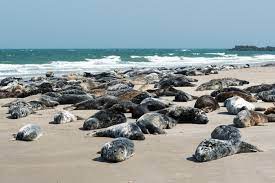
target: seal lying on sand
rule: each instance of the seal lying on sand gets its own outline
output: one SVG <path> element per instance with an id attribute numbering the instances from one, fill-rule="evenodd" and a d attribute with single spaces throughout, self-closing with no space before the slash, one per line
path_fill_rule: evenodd
<path id="1" fill-rule="evenodd" d="M 223 92 L 230 92 L 235 91 L 243 93 L 249 95 L 251 95 L 250 92 L 244 90 L 234 87 L 227 87 L 229 88 L 224 88 L 217 90 L 213 91 L 210 95 L 213 97 L 215 97 L 219 94 Z"/>
<path id="2" fill-rule="evenodd" d="M 103 128 L 106 128 L 110 126 L 122 123 L 125 123 L 127 119 L 126 120 L 126 116 L 123 113 L 108 109 L 104 110 L 99 111 L 92 116 L 90 117 L 84 122 L 83 127 L 84 130 L 91 130 Z"/>
<path id="3" fill-rule="evenodd" d="M 199 97 L 196 102 L 194 107 L 202 110 L 207 113 L 210 112 L 214 111 L 220 108 L 219 103 L 212 97 L 208 95 L 204 95 L 200 97 Z"/>
<path id="4" fill-rule="evenodd" d="M 162 129 L 170 129 L 176 126 L 177 122 L 173 119 L 165 115 L 158 113 L 153 112 L 145 114 L 138 119 L 136 123 L 140 128 L 144 134 L 163 134 L 167 133 Z"/>
<path id="5" fill-rule="evenodd" d="M 18 133 L 15 135 L 15 139 L 17 140 L 28 141 L 32 141 L 37 139 L 42 136 L 42 131 L 40 127 L 41 126 L 39 126 L 35 124 L 28 124 L 19 129 Z"/>
<path id="6" fill-rule="evenodd" d="M 235 78 L 224 78 L 220 79 L 215 79 L 211 80 L 208 82 L 201 84 L 196 90 L 196 91 L 211 90 L 216 90 L 229 87 L 230 86 L 241 86 L 245 84 L 249 84 L 249 82 L 244 80 L 240 80 Z"/>
<path id="7" fill-rule="evenodd" d="M 73 122 L 78 120 L 82 120 L 84 119 L 78 116 L 76 116 L 68 111 L 61 111 L 57 113 L 54 116 L 54 121 L 51 123 L 56 124 L 61 124 Z"/>
<path id="8" fill-rule="evenodd" d="M 259 93 L 261 92 L 270 90 L 275 89 L 275 84 L 260 84 L 262 85 L 257 85 L 249 87 L 243 90 L 250 92 L 251 93 Z"/>
<path id="9" fill-rule="evenodd" d="M 74 110 L 86 110 L 95 109 L 99 110 L 103 109 L 107 109 L 109 108 L 115 104 L 119 103 L 119 99 L 117 97 L 113 96 L 106 95 L 108 96 L 97 97 L 97 98 L 84 101 L 80 102 L 75 104 L 70 107 L 66 107 L 69 108 L 74 108 Z"/>
<path id="10" fill-rule="evenodd" d="M 130 157 L 134 155 L 134 151 L 135 151 L 134 147 L 134 143 L 130 140 L 126 138 L 117 138 L 112 141 L 107 143 L 102 147 L 101 152 L 101 158 L 102 158 L 107 161 L 112 162 L 120 162 L 130 158 Z"/>
<path id="11" fill-rule="evenodd" d="M 177 102 L 184 102 L 191 101 L 198 98 L 199 97 L 194 96 L 182 91 L 179 91 L 175 96 L 175 97 L 174 101 Z"/>
<path id="12" fill-rule="evenodd" d="M 265 102 L 275 102 L 275 89 L 267 91 L 265 91 L 258 93 L 256 96 L 260 99 Z"/>
<path id="13" fill-rule="evenodd" d="M 237 96 L 235 96 L 233 97 L 228 99 L 224 102 L 225 106 L 226 107 L 229 114 L 237 115 L 240 111 L 245 109 L 255 111 L 263 111 L 266 109 L 264 108 L 258 107 L 256 108 L 252 103 L 248 102 L 242 98 Z"/>
<path id="14" fill-rule="evenodd" d="M 267 115 L 271 114 L 275 114 L 275 107 L 270 107 L 268 108 L 267 108 L 265 112 L 263 113 Z M 273 103 L 274 104 L 275 106 L 275 103 Z"/>
<path id="15" fill-rule="evenodd" d="M 265 124 L 266 123 L 271 122 L 275 122 L 275 117 L 273 116 L 268 116 L 264 114 L 258 112 L 246 110 L 241 110 L 236 116 L 233 121 L 234 125 L 239 128 L 243 128 L 253 126 L 261 126 Z"/>
<path id="16" fill-rule="evenodd" d="M 216 128 L 212 133 L 210 139 L 206 139 L 201 142 L 198 146 L 195 152 L 194 157 L 198 162 L 203 162 L 210 161 L 218 159 L 238 153 L 260 152 L 262 151 L 255 146 L 245 142 L 241 141 L 241 136 L 240 131 L 236 128 L 231 126 L 221 125 Z"/>
<path id="17" fill-rule="evenodd" d="M 138 125 L 134 123 L 130 122 L 128 123 L 124 123 L 111 126 L 105 129 L 100 130 L 91 135 L 95 137 L 109 137 L 113 138 L 124 137 L 133 140 L 144 140 L 145 138 L 145 137 Z"/>
<path id="18" fill-rule="evenodd" d="M 132 118 L 136 119 L 140 117 L 144 114 L 148 113 L 152 111 L 156 111 L 159 110 L 164 109 L 170 106 L 170 103 L 165 101 L 153 98 L 145 98 L 141 103 L 141 104 L 136 106 L 131 109 L 130 108 L 131 115 L 132 113 Z"/>
<path id="19" fill-rule="evenodd" d="M 198 80 L 190 78 L 186 78 L 188 77 L 181 75 L 182 76 L 170 75 L 168 76 L 166 76 L 161 79 L 158 84 L 155 85 L 155 88 L 165 88 L 170 86 L 181 87 L 192 87 L 197 86 L 194 84 L 190 82 L 197 82 Z"/>
<path id="20" fill-rule="evenodd" d="M 244 99 L 249 102 L 257 102 L 257 100 L 254 96 L 246 94 L 242 92 L 236 91 L 231 91 L 229 92 L 222 92 L 218 94 L 215 98 L 218 102 L 224 102 L 225 100 L 234 96 L 238 96 Z"/>
<path id="21" fill-rule="evenodd" d="M 206 114 L 203 110 L 197 108 L 178 106 L 172 106 L 172 107 L 157 111 L 158 112 L 162 114 L 165 114 L 170 117 L 174 119 L 179 123 L 187 123 L 202 124 L 206 124 L 209 122 L 208 118 Z"/>

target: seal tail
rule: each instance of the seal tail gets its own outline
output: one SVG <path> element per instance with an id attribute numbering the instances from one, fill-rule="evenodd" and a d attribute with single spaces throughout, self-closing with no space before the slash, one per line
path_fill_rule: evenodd
<path id="1" fill-rule="evenodd" d="M 253 145 L 246 142 L 241 142 L 239 146 L 239 149 L 237 153 L 245 153 L 258 152 L 262 152 L 264 151 L 258 148 L 258 147 Z"/>
<path id="2" fill-rule="evenodd" d="M 256 106 L 255 111 L 265 111 L 267 109 L 262 107 L 261 107 L 257 107 Z"/>
<path id="3" fill-rule="evenodd" d="M 84 120 L 86 119 L 80 116 L 76 116 L 77 120 Z"/>
<path id="4" fill-rule="evenodd" d="M 268 122 L 275 122 L 275 115 L 267 115 L 268 118 Z"/>

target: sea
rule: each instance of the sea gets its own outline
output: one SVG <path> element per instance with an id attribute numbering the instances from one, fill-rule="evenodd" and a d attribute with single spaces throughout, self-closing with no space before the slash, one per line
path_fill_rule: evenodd
<path id="1" fill-rule="evenodd" d="M 232 51 L 225 49 L 0 49 L 0 79 L 11 76 L 22 77 L 28 77 L 44 75 L 48 71 L 52 71 L 57 75 L 61 75 L 71 73 L 77 73 L 88 72 L 95 73 L 104 71 L 108 71 L 116 69 L 126 69 L 134 67 L 173 67 L 194 66 L 213 65 L 232 64 L 236 65 L 241 64 L 251 64 L 251 65 L 275 62 L 275 52 L 251 51 Z"/>

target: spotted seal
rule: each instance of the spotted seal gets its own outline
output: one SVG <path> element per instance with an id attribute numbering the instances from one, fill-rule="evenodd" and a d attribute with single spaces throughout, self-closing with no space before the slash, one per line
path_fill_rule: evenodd
<path id="1" fill-rule="evenodd" d="M 233 120 L 234 125 L 239 128 L 243 128 L 253 126 L 261 126 L 265 124 L 266 123 L 271 122 L 275 122 L 275 117 L 273 116 L 268 116 L 264 114 L 258 112 L 246 110 L 242 110 L 237 114 Z"/>
<path id="2" fill-rule="evenodd" d="M 215 79 L 211 80 L 208 82 L 202 84 L 198 87 L 197 87 L 196 91 L 212 90 L 216 90 L 229 87 L 232 86 L 241 86 L 245 84 L 249 84 L 249 82 L 247 81 L 234 78 L 224 78 L 220 79 Z"/>
<path id="3" fill-rule="evenodd" d="M 132 122 L 126 122 L 128 123 L 123 123 L 111 126 L 105 129 L 100 130 L 92 134 L 92 136 L 97 137 L 109 137 L 113 138 L 124 137 L 133 140 L 144 140 L 145 138 L 145 137 L 138 125 Z"/>
<path id="4" fill-rule="evenodd" d="M 125 123 L 127 119 L 126 120 L 126 116 L 123 113 L 108 109 L 104 110 L 99 111 L 84 121 L 83 128 L 85 130 L 91 130 L 103 128 L 106 128 L 110 126 L 122 123 Z"/>
<path id="5" fill-rule="evenodd" d="M 238 96 L 244 99 L 249 102 L 257 102 L 257 100 L 254 96 L 250 95 L 247 94 L 242 92 L 236 91 L 231 91 L 227 92 L 222 92 L 218 94 L 215 98 L 218 102 L 224 102 L 225 100 L 234 96 Z"/>
<path id="6" fill-rule="evenodd" d="M 170 129 L 176 126 L 177 122 L 173 119 L 163 114 L 153 112 L 145 114 L 139 118 L 136 122 L 136 123 L 140 128 L 144 134 L 163 134 L 167 133 L 162 129 Z"/>
<path id="7" fill-rule="evenodd" d="M 176 120 L 178 124 L 179 123 L 187 123 L 202 124 L 206 124 L 210 121 L 209 120 L 206 114 L 203 110 L 197 108 L 189 107 L 177 106 L 173 106 L 162 110 L 156 111 L 159 113 L 164 114 Z"/>
<path id="8" fill-rule="evenodd" d="M 37 139 L 42 136 L 42 131 L 40 126 L 35 124 L 28 124 L 19 129 L 18 133 L 15 135 L 15 139 L 17 140 L 26 141 L 32 141 Z"/>
<path id="9" fill-rule="evenodd" d="M 215 160 L 228 156 L 233 155 L 239 153 L 260 152 L 263 152 L 259 148 L 253 145 L 248 143 L 241 140 L 241 136 L 240 131 L 236 128 L 231 126 L 221 125 L 214 129 L 215 130 L 211 133 L 211 137 L 212 138 L 203 140 L 198 146 L 193 156 L 197 162 L 203 162 Z"/>
<path id="10" fill-rule="evenodd" d="M 135 150 L 134 143 L 130 140 L 126 138 L 117 138 L 112 141 L 105 144 L 104 145 L 101 150 L 101 158 L 107 161 L 112 162 L 119 162 L 124 161 L 128 159 L 134 155 Z"/>
<path id="11" fill-rule="evenodd" d="M 267 115 L 271 114 L 275 114 L 275 107 L 270 107 L 266 109 L 264 113 L 265 114 Z M 272 104 L 275 105 L 275 103 Z"/>
<path id="12" fill-rule="evenodd" d="M 254 111 L 264 111 L 265 109 L 266 108 L 256 107 L 255 106 L 255 105 L 249 102 L 248 102 L 242 98 L 237 96 L 233 96 L 235 97 L 228 98 L 224 103 L 227 110 L 229 114 L 231 114 L 235 115 L 239 113 L 242 110 L 246 109 Z"/>
<path id="13" fill-rule="evenodd" d="M 263 91 L 261 92 L 256 95 L 258 98 L 265 102 L 275 102 L 275 89 L 271 89 L 273 90 Z"/>
<path id="14" fill-rule="evenodd" d="M 212 97 L 208 95 L 204 95 L 200 97 L 199 97 L 196 102 L 194 107 L 202 110 L 207 113 L 214 111 L 220 108 L 219 103 Z"/>

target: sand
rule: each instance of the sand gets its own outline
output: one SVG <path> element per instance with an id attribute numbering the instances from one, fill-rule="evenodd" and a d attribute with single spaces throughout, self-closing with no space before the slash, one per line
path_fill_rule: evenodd
<path id="1" fill-rule="evenodd" d="M 87 131 L 83 131 L 78 128 L 82 128 L 83 121 L 78 121 L 73 123 L 60 125 L 48 124 L 53 118 L 53 114 L 65 106 L 59 106 L 58 108 L 41 111 L 22 119 L 14 120 L 7 118 L 7 108 L 0 108 L 0 183 L 22 182 L 35 183 L 50 183 L 103 182 L 155 182 L 159 183 L 176 182 L 205 182 L 218 183 L 247 182 L 254 183 L 275 182 L 275 123 L 271 123 L 264 126 L 253 127 L 241 129 L 242 135 L 244 140 L 253 144 L 265 151 L 260 153 L 239 154 L 227 157 L 214 161 L 203 163 L 194 163 L 191 158 L 198 144 L 204 139 L 210 137 L 210 134 L 215 127 L 222 124 L 231 124 L 234 116 L 225 113 L 226 109 L 223 107 L 219 110 L 208 114 L 210 121 L 207 125 L 185 124 L 179 124 L 175 128 L 168 130 L 166 135 L 146 135 L 146 141 L 135 141 L 136 149 L 136 154 L 129 160 L 119 163 L 112 164 L 100 161 L 98 152 L 104 143 L 113 139 L 109 138 L 104 138 L 86 137 Z M 217 75 L 201 76 L 196 76 L 200 83 L 208 81 L 211 79 L 225 77 L 234 77 L 250 81 L 251 85 L 265 83 L 274 83 L 274 78 L 275 68 L 251 68 L 247 69 L 224 71 Z M 28 123 L 37 123 L 43 128 L 44 134 L 39 140 L 31 142 L 21 142 L 12 140 L 12 134 L 17 132 L 20 127 Z M 198 96 L 205 94 L 210 94 L 211 91 L 195 92 L 195 88 L 181 88 L 185 91 Z M 73 111 L 73 113 L 86 118 L 93 114 L 94 111 Z M 267 107 L 274 104 L 268 103 L 259 102 L 255 105 Z M 193 106 L 195 101 L 184 103 L 177 103 L 180 105 Z M 2 99 L 0 102 L 1 105 L 14 99 Z"/>

